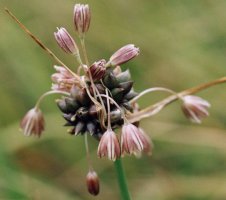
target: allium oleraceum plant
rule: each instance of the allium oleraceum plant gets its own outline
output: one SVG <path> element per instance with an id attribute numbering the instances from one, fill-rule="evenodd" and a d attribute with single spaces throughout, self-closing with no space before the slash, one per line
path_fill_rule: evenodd
<path id="1" fill-rule="evenodd" d="M 39 99 L 34 107 L 25 116 L 22 120 L 20 126 L 25 136 L 35 135 L 39 137 L 44 130 L 44 118 L 40 108 L 40 104 L 43 98 L 52 94 L 60 94 L 62 98 L 56 99 L 56 103 L 65 121 L 65 126 L 71 127 L 68 132 L 72 135 L 84 135 L 85 141 L 85 145 L 89 167 L 86 179 L 87 187 L 90 194 L 95 195 L 99 194 L 99 179 L 97 173 L 94 171 L 89 154 L 88 135 L 99 141 L 97 149 L 97 156 L 101 158 L 106 157 L 114 162 L 118 176 L 119 183 L 122 199 L 130 199 L 121 161 L 121 156 L 134 154 L 140 156 L 142 152 L 151 155 L 153 147 L 151 139 L 139 125 L 140 120 L 156 114 L 169 104 L 177 100 L 181 100 L 181 108 L 186 117 L 193 122 L 201 124 L 201 120 L 209 115 L 208 110 L 210 104 L 205 100 L 192 94 L 209 87 L 226 81 L 225 77 L 177 93 L 170 89 L 158 87 L 147 89 L 141 92 L 136 92 L 133 87 L 134 83 L 129 70 L 122 71 L 120 66 L 139 55 L 139 49 L 133 44 L 127 44 L 117 50 L 106 60 L 102 58 L 95 61 L 90 64 L 86 53 L 85 36 L 89 29 L 91 17 L 89 5 L 77 4 L 74 7 L 74 13 L 73 17 L 74 27 L 81 45 L 81 51 L 75 41 L 68 31 L 62 27 L 57 29 L 54 35 L 57 43 L 62 50 L 66 53 L 74 56 L 78 64 L 77 70 L 73 71 L 57 58 L 55 54 L 50 50 L 22 24 L 19 21 L 8 9 L 4 10 L 19 24 L 21 28 L 35 40 L 60 66 L 54 65 L 55 73 L 51 76 L 53 84 L 51 90 L 43 94 Z M 137 100 L 144 95 L 156 91 L 161 91 L 168 92 L 170 96 L 155 104 L 151 105 L 144 109 L 140 109 Z"/>

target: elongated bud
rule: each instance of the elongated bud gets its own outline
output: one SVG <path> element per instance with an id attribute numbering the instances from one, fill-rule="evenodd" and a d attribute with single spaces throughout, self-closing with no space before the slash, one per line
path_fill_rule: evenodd
<path id="1" fill-rule="evenodd" d="M 75 29 L 78 33 L 80 37 L 83 37 L 86 32 L 88 31 L 90 24 L 91 17 L 91 13 L 88 5 L 86 4 L 75 4 L 74 9 L 74 16 L 73 20 L 74 20 Z"/>
<path id="2" fill-rule="evenodd" d="M 86 178 L 87 190 L 88 188 L 89 193 L 95 196 L 99 194 L 100 187 L 99 184 L 99 180 L 98 176 L 96 172 L 92 170 L 92 171 L 90 170 L 87 175 Z"/>
<path id="3" fill-rule="evenodd" d="M 103 59 L 97 62 L 95 62 L 90 66 L 89 71 L 90 69 L 90 73 L 92 77 L 92 78 L 94 81 L 102 79 L 103 75 L 104 76 L 106 70 L 105 63 L 106 65 L 106 61 Z"/>
<path id="4" fill-rule="evenodd" d="M 121 48 L 117 51 L 111 56 L 109 61 L 110 65 L 115 66 L 122 64 L 130 60 L 138 55 L 139 55 L 139 48 L 135 47 L 133 44 L 129 44 Z"/>
<path id="5" fill-rule="evenodd" d="M 55 34 L 54 35 L 57 42 L 60 47 L 67 53 L 77 55 L 79 54 L 79 51 L 77 46 L 75 42 L 68 32 L 67 31 L 66 29 L 61 27 L 59 30 L 57 27 L 58 31 L 53 33 Z"/>

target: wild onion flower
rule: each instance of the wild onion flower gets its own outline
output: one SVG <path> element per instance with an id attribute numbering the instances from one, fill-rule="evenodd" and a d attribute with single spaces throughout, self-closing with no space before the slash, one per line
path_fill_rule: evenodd
<path id="1" fill-rule="evenodd" d="M 187 95 L 182 98 L 183 100 L 182 109 L 186 117 L 192 121 L 193 122 L 197 123 L 201 123 L 202 118 L 209 116 L 208 110 L 207 110 L 210 106 L 209 102 L 199 97 L 191 95 Z"/>
<path id="2" fill-rule="evenodd" d="M 226 82 L 226 77 L 221 78 L 205 84 L 177 93 L 170 89 L 158 87 L 150 88 L 138 93 L 133 88 L 134 82 L 128 68 L 124 72 L 120 66 L 135 57 L 139 55 L 139 49 L 132 44 L 125 45 L 110 56 L 107 63 L 104 58 L 96 60 L 90 65 L 86 51 L 84 35 L 89 29 L 91 17 L 89 6 L 81 4 L 76 4 L 74 8 L 74 23 L 76 32 L 78 33 L 81 44 L 84 61 L 80 56 L 78 47 L 71 35 L 63 28 L 58 29 L 54 34 L 56 40 L 61 49 L 75 57 L 78 64 L 77 72 L 73 71 L 68 67 L 49 49 L 38 39 L 23 25 L 19 21 L 7 8 L 6 11 L 46 52 L 54 58 L 60 66 L 54 66 L 56 72 L 51 77 L 53 82 L 51 90 L 41 95 L 33 109 L 29 110 L 21 122 L 20 126 L 26 136 L 35 135 L 40 136 L 44 129 L 44 120 L 43 115 L 39 107 L 41 102 L 47 95 L 58 94 L 62 96 L 55 101 L 65 120 L 65 126 L 71 127 L 68 132 L 72 135 L 84 135 L 87 160 L 90 170 L 86 178 L 88 191 L 93 195 L 99 194 L 99 180 L 97 175 L 93 168 L 89 152 L 88 138 L 88 134 L 94 138 L 99 142 L 96 154 L 100 157 L 106 157 L 111 160 L 115 161 L 115 165 L 120 175 L 119 180 L 124 179 L 120 158 L 122 155 L 131 154 L 139 155 L 143 152 L 147 154 L 152 154 L 153 146 L 152 142 L 150 138 L 138 124 L 143 119 L 154 115 L 161 111 L 168 105 L 178 99 L 183 101 L 182 109 L 186 116 L 192 121 L 199 124 L 203 118 L 209 116 L 208 109 L 211 105 L 205 100 L 192 94 L 214 85 Z M 143 109 L 139 108 L 137 100 L 147 94 L 156 91 L 162 91 L 170 93 L 170 96 L 158 102 Z M 124 183 L 124 187 L 120 189 L 123 195 L 128 190 Z M 79 75 L 82 69 L 84 75 Z M 117 130 L 122 130 L 118 134 Z"/>

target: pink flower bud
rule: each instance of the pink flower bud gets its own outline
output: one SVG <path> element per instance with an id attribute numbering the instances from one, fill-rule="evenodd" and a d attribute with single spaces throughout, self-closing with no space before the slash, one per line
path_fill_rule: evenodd
<path id="1" fill-rule="evenodd" d="M 199 97 L 190 95 L 186 95 L 188 96 L 183 97 L 183 102 L 182 109 L 186 117 L 192 121 L 192 122 L 197 123 L 201 123 L 202 118 L 204 118 L 208 116 L 209 115 L 208 110 L 207 110 L 210 106 L 209 102 Z"/>
<path id="2" fill-rule="evenodd" d="M 131 124 L 124 124 L 122 128 L 121 141 L 122 154 L 123 153 L 134 154 L 141 154 L 139 153 L 143 151 L 147 152 L 151 150 L 150 144 L 150 140 L 149 140 L 147 135 L 144 134 L 144 132 L 140 131 L 135 125 Z"/>
<path id="3" fill-rule="evenodd" d="M 23 131 L 24 135 L 29 136 L 33 134 L 38 136 L 40 137 L 42 132 L 44 129 L 45 124 L 43 115 L 40 109 L 36 108 L 32 108 L 34 109 L 29 110 L 21 121 L 20 126 Z"/>
<path id="4" fill-rule="evenodd" d="M 98 176 L 96 172 L 92 170 L 93 171 L 89 171 L 86 178 L 87 190 L 88 188 L 89 193 L 95 196 L 99 194 L 99 180 Z"/>
<path id="5" fill-rule="evenodd" d="M 90 69 L 90 73 L 94 81 L 96 80 L 100 80 L 104 75 L 106 70 L 105 63 L 106 65 L 106 61 L 103 59 L 97 62 L 95 62 L 90 66 L 89 71 Z"/>
<path id="6" fill-rule="evenodd" d="M 54 32 L 54 35 L 56 40 L 58 44 L 66 53 L 73 54 L 79 54 L 79 51 L 77 46 L 75 42 L 68 32 L 67 31 L 66 29 L 61 27 L 57 32 Z"/>
<path id="7" fill-rule="evenodd" d="M 139 48 L 135 47 L 133 44 L 129 44 L 121 48 L 113 54 L 110 58 L 109 63 L 113 66 L 119 65 L 124 63 L 130 60 L 138 55 L 139 55 Z"/>
<path id="8" fill-rule="evenodd" d="M 70 91 L 76 80 L 76 79 L 68 70 L 63 67 L 59 66 L 54 66 L 55 69 L 57 73 L 54 73 L 51 77 L 51 78 L 53 82 L 52 87 L 51 89 L 54 90 L 69 92 L 71 92 Z"/>
<path id="9" fill-rule="evenodd" d="M 111 130 L 107 130 L 103 135 L 100 140 L 97 153 L 100 158 L 104 156 L 107 156 L 110 160 L 115 161 L 117 157 L 118 158 L 119 158 L 121 154 L 119 141 L 118 140 L 115 133 Z"/>
<path id="10" fill-rule="evenodd" d="M 80 37 L 84 37 L 82 36 L 88 31 L 90 24 L 91 17 L 91 13 L 88 5 L 80 4 L 75 4 L 74 9 L 74 16 L 73 20 L 74 20 L 75 29 L 78 33 Z"/>

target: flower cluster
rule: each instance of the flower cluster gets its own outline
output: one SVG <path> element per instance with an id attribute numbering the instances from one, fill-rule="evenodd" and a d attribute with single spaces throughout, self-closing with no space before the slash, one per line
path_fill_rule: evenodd
<path id="1" fill-rule="evenodd" d="M 42 113 L 39 108 L 39 104 L 43 97 L 49 94 L 62 94 L 62 97 L 56 100 L 57 105 L 66 121 L 65 126 L 71 127 L 68 132 L 73 135 L 84 134 L 87 141 L 87 133 L 99 141 L 97 152 L 98 157 L 106 157 L 113 161 L 126 154 L 130 154 L 139 155 L 143 152 L 151 155 L 153 146 L 150 138 L 139 125 L 139 120 L 130 121 L 130 116 L 134 116 L 142 114 L 136 101 L 146 93 L 158 90 L 166 91 L 176 95 L 172 90 L 159 88 L 154 88 L 148 89 L 140 93 L 135 92 L 133 88 L 133 82 L 129 70 L 122 71 L 120 66 L 139 55 L 139 49 L 132 44 L 125 45 L 114 53 L 108 60 L 102 59 L 95 61 L 90 66 L 86 52 L 85 41 L 85 35 L 89 29 L 91 17 L 90 9 L 88 5 L 76 4 L 74 8 L 74 16 L 73 18 L 75 30 L 81 43 L 83 55 L 86 61 L 81 60 L 79 48 L 75 41 L 65 28 L 59 28 L 54 34 L 57 43 L 63 51 L 74 56 L 78 64 L 78 69 L 77 73 L 70 70 L 66 65 L 54 66 L 56 72 L 51 77 L 53 82 L 51 90 L 41 97 L 35 107 L 27 113 L 21 122 L 21 127 L 25 135 L 29 136 L 33 134 L 40 136 L 44 128 L 44 119 Z M 202 118 L 207 117 L 208 113 L 207 109 L 211 105 L 206 101 L 199 97 L 188 95 L 178 97 L 183 102 L 182 109 L 185 115 L 193 122 L 200 123 Z M 95 171 L 90 170 L 87 176 L 87 183 L 88 191 L 95 196 L 99 193 L 99 180 Z M 151 112 L 155 114 L 165 106 L 164 102 Z M 143 113 L 144 117 L 152 114 Z M 116 129 L 122 130 L 117 133 Z M 89 155 L 88 148 L 86 148 Z"/>

